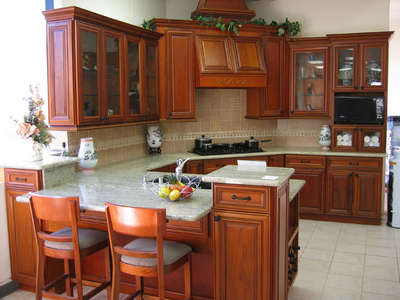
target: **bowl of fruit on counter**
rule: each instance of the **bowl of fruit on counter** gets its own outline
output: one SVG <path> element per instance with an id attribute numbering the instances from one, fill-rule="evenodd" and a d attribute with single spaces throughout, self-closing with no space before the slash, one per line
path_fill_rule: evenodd
<path id="1" fill-rule="evenodd" d="M 196 177 L 180 176 L 179 181 L 173 173 L 169 175 L 165 175 L 155 179 L 152 182 L 152 190 L 161 198 L 170 200 L 175 201 L 190 198 L 193 194 L 199 187 L 201 181 L 201 177 Z"/>

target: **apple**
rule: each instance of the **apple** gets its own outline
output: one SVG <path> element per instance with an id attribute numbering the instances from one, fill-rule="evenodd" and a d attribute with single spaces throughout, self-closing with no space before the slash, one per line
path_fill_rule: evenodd
<path id="1" fill-rule="evenodd" d="M 181 195 L 183 198 L 187 198 L 191 196 L 193 192 L 192 188 L 189 186 L 184 186 L 181 190 Z"/>

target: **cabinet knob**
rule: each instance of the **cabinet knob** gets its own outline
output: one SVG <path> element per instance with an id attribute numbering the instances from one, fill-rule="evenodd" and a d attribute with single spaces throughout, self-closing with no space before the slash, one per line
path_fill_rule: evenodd
<path id="1" fill-rule="evenodd" d="M 294 112 L 294 110 L 291 110 L 290 113 L 293 114 Z"/>
<path id="2" fill-rule="evenodd" d="M 217 215 L 214 216 L 214 221 L 217 222 L 221 220 L 221 216 Z"/>
<path id="3" fill-rule="evenodd" d="M 361 89 L 364 89 L 364 86 L 361 86 Z"/>
<path id="4" fill-rule="evenodd" d="M 27 178 L 21 178 L 17 177 L 16 176 L 15 181 L 26 182 L 27 182 Z"/>
<path id="5" fill-rule="evenodd" d="M 359 174 L 355 174 L 356 177 L 359 177 Z"/>
<path id="6" fill-rule="evenodd" d="M 354 86 L 354 89 L 358 89 L 358 86 Z"/>
<path id="7" fill-rule="evenodd" d="M 104 119 L 104 117 L 100 117 L 100 120 L 103 121 Z"/>

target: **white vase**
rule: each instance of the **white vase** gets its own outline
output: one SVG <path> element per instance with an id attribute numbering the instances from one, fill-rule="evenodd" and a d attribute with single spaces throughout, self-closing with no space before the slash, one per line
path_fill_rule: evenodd
<path id="1" fill-rule="evenodd" d="M 32 144 L 31 161 L 41 161 L 43 158 L 43 154 L 42 152 L 43 148 L 43 144 L 41 144 L 37 142 L 33 142 Z"/>
<path id="2" fill-rule="evenodd" d="M 329 147 L 331 144 L 331 132 L 329 126 L 330 125 L 322 125 L 321 127 L 319 139 L 319 144 L 321 145 L 321 149 L 324 151 L 329 151 L 330 148 Z"/>
<path id="3" fill-rule="evenodd" d="M 80 142 L 80 146 L 78 154 L 78 156 L 80 159 L 79 164 L 82 169 L 93 170 L 97 164 L 98 162 L 98 158 L 97 153 L 94 147 L 93 137 L 89 137 L 87 138 L 81 138 Z"/>

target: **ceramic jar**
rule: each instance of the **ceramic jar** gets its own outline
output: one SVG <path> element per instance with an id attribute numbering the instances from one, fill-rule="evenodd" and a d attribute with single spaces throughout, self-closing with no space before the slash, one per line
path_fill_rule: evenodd
<path id="1" fill-rule="evenodd" d="M 321 127 L 319 139 L 319 144 L 321 145 L 321 149 L 324 151 L 329 151 L 331 143 L 331 133 L 329 125 L 322 125 Z"/>
<path id="2" fill-rule="evenodd" d="M 146 135 L 149 152 L 150 154 L 155 153 L 161 153 L 162 138 L 162 134 L 160 126 L 157 125 L 147 126 L 147 131 Z"/>
<path id="3" fill-rule="evenodd" d="M 98 162 L 98 158 L 97 153 L 94 147 L 93 137 L 89 137 L 87 138 L 81 138 L 80 142 L 80 146 L 78 154 L 79 159 L 79 164 L 82 169 L 86 169 L 91 170 L 96 166 Z"/>

